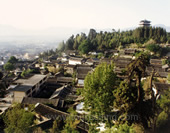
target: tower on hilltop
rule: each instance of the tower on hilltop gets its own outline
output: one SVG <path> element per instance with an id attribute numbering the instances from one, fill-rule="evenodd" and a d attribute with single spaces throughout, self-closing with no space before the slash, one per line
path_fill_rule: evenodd
<path id="1" fill-rule="evenodd" d="M 146 20 L 141 20 L 139 24 L 141 27 L 149 27 L 151 24 L 150 25 L 151 21 L 149 21 L 145 19 Z"/>

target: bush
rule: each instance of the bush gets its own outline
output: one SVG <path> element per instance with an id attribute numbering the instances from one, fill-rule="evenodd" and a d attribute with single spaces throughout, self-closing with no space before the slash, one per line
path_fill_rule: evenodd
<path id="1" fill-rule="evenodd" d="M 161 52 L 161 47 L 157 44 L 150 44 L 146 46 L 146 50 L 147 49 L 152 52 L 157 53 Z"/>
<path id="2" fill-rule="evenodd" d="M 18 62 L 18 60 L 15 56 L 11 56 L 9 60 L 8 61 L 8 62 L 13 64 Z"/>
<path id="3" fill-rule="evenodd" d="M 35 70 L 29 69 L 25 70 L 21 73 L 22 78 L 23 77 L 24 77 L 28 75 L 34 71 Z"/>
<path id="4" fill-rule="evenodd" d="M 4 68 L 6 71 L 10 71 L 14 70 L 14 65 L 13 64 L 8 62 L 8 64 L 7 62 L 4 66 Z"/>
<path id="5" fill-rule="evenodd" d="M 156 126 L 160 128 L 165 125 L 168 120 L 168 114 L 164 111 L 162 111 L 159 115 L 156 122 Z"/>
<path id="6" fill-rule="evenodd" d="M 9 109 L 4 117 L 4 121 L 6 126 L 5 131 L 7 133 L 27 133 L 31 132 L 31 127 L 34 123 L 34 114 L 28 111 L 27 111 L 21 107 L 21 104 L 19 104 L 15 105 L 12 109 Z"/>
<path id="7" fill-rule="evenodd" d="M 129 126 L 126 122 L 125 124 L 121 124 L 117 126 L 118 125 L 116 125 L 111 128 L 106 130 L 104 133 L 138 133 L 138 132 L 134 130 L 132 126 Z"/>
<path id="8" fill-rule="evenodd" d="M 170 74 L 168 74 L 168 78 L 167 79 L 169 84 L 170 82 Z"/>

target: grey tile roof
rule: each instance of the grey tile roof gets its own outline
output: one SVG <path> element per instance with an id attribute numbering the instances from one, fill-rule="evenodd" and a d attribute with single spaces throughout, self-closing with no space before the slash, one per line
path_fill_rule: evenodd
<path id="1" fill-rule="evenodd" d="M 41 98 L 36 98 L 28 97 L 24 97 L 22 101 L 22 104 L 35 104 L 39 103 L 46 104 L 51 104 L 55 106 L 56 107 L 62 108 L 62 107 L 64 100 L 57 99 L 53 99 Z"/>
<path id="2" fill-rule="evenodd" d="M 92 67 L 78 67 L 77 70 L 77 78 L 80 79 L 84 79 L 88 73 L 89 72 L 93 71 L 92 70 Z"/>
<path id="3" fill-rule="evenodd" d="M 10 91 L 15 91 L 26 92 L 32 88 L 32 86 L 24 85 L 19 85 L 17 86 L 13 89 Z"/>
<path id="4" fill-rule="evenodd" d="M 35 106 L 34 110 L 36 113 L 46 117 L 50 119 L 55 120 L 57 117 L 64 118 L 65 120 L 66 116 L 70 115 L 68 113 L 60 111 L 61 110 L 57 110 L 53 108 L 43 104 L 39 103 L 38 102 Z"/>
<path id="5" fill-rule="evenodd" d="M 15 83 L 24 85 L 33 86 L 37 84 L 39 82 L 44 78 L 47 77 L 46 75 L 36 74 L 31 77 L 27 79 L 19 79 L 14 82 Z"/>
<path id="6" fill-rule="evenodd" d="M 59 98 L 64 99 L 71 91 L 71 87 L 67 85 L 65 86 L 60 87 L 62 88 L 56 89 L 56 90 L 52 95 L 50 98 L 50 99 Z"/>
<path id="7" fill-rule="evenodd" d="M 34 110 L 36 113 L 46 117 L 53 120 L 57 120 L 55 119 L 59 117 L 59 119 L 65 120 L 69 115 L 68 113 L 58 110 L 55 109 L 43 104 L 38 103 L 37 105 L 36 103 Z M 82 121 L 81 119 L 80 122 L 77 126 L 77 129 L 81 131 L 80 132 L 84 133 L 88 133 L 89 127 L 87 123 Z M 75 119 L 75 117 L 79 118 L 79 116 L 74 116 Z"/>
<path id="8" fill-rule="evenodd" d="M 168 90 L 170 88 L 170 84 L 163 83 L 155 82 L 153 83 L 156 88 L 161 95 L 164 91 L 164 90 Z"/>

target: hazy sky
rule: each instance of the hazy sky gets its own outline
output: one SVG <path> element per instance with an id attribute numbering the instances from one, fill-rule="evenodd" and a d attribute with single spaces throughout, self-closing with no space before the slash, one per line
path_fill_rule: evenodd
<path id="1" fill-rule="evenodd" d="M 32 30 L 43 29 L 51 27 L 63 27 L 86 28 L 96 28 L 100 29 L 109 28 L 125 28 L 129 27 L 138 26 L 139 21 L 142 19 L 147 19 L 151 21 L 153 25 L 156 24 L 165 24 L 166 26 L 170 26 L 170 0 L 0 0 L 0 25 L 8 25 L 13 26 L 20 29 L 28 29 Z"/>

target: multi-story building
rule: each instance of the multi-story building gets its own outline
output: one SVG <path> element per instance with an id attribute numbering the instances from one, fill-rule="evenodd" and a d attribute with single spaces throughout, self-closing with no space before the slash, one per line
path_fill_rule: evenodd
<path id="1" fill-rule="evenodd" d="M 19 79 L 14 82 L 14 84 L 18 85 L 13 89 L 14 98 L 13 101 L 16 102 L 21 102 L 24 97 L 32 97 L 36 95 L 43 87 L 45 82 L 46 82 L 48 77 L 46 76 L 48 75 L 43 75 L 38 74 L 34 75 L 31 77 L 27 79 Z"/>

